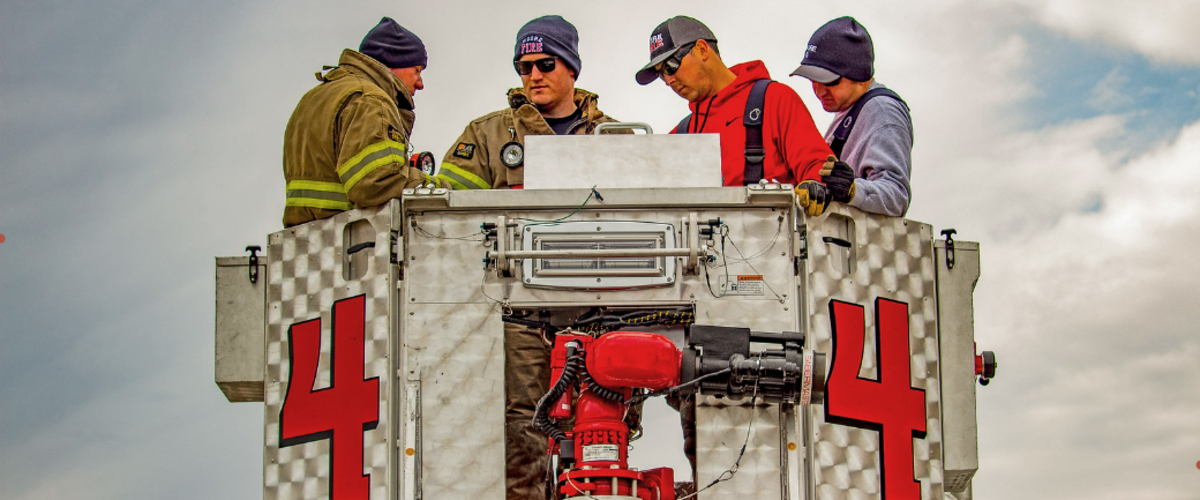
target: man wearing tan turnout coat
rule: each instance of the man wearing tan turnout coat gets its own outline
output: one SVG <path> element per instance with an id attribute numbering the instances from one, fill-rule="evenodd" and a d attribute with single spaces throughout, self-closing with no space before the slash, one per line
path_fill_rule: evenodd
<path id="1" fill-rule="evenodd" d="M 578 50 L 578 34 L 574 26 L 559 16 L 545 16 L 530 21 L 518 31 L 513 64 L 522 81 L 522 87 L 509 90 L 507 94 L 508 107 L 473 120 L 443 158 L 437 178 L 456 189 L 522 188 L 524 184 L 524 138 L 529 135 L 591 134 L 599 123 L 615 121 L 599 110 L 597 95 L 574 87 L 581 65 Z M 505 322 L 505 363 L 506 499 L 545 499 L 548 438 L 531 424 L 537 401 L 549 391 L 550 351 L 539 331 Z M 634 408 L 627 421 L 640 421 L 640 408 Z"/>
<path id="2" fill-rule="evenodd" d="M 386 16 L 363 40 L 359 51 L 345 49 L 338 66 L 316 77 L 321 82 L 301 99 L 287 125 L 284 142 L 283 169 L 287 183 L 283 224 L 287 227 L 331 216 L 341 211 L 380 205 L 400 196 L 403 189 L 434 181 L 429 176 L 407 164 L 408 144 L 415 117 L 412 93 L 423 88 L 421 72 L 427 65 L 426 51 L 420 39 Z"/>

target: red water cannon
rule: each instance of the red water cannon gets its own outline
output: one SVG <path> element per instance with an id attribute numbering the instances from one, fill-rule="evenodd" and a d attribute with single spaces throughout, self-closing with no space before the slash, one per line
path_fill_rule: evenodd
<path id="1" fill-rule="evenodd" d="M 552 388 L 540 402 L 534 424 L 550 437 L 550 452 L 570 468 L 557 476 L 557 490 L 562 497 L 604 496 L 646 500 L 674 500 L 674 478 L 672 469 L 666 467 L 637 472 L 628 468 L 628 446 L 630 431 L 624 419 L 634 388 L 659 390 L 678 385 L 681 353 L 670 340 L 661 335 L 638 332 L 614 332 L 595 338 L 584 335 L 558 335 L 552 353 Z M 565 432 L 550 420 L 566 421 L 572 417 L 574 422 L 570 432 Z M 575 394 L 576 382 L 580 390 Z"/>
<path id="2" fill-rule="evenodd" d="M 806 404 L 824 401 L 825 355 L 803 350 L 804 335 L 751 332 L 745 328 L 690 325 L 687 332 L 687 347 L 681 351 L 664 335 L 620 330 L 595 337 L 570 333 L 557 335 L 552 353 L 551 389 L 539 402 L 533 424 L 549 437 L 549 451 L 566 470 L 556 476 L 555 487 L 561 498 L 602 496 L 609 499 L 674 500 L 674 472 L 669 467 L 638 471 L 629 469 L 627 456 L 630 431 L 624 417 L 637 389 L 649 390 L 653 396 L 671 392 L 738 398 L 748 396 L 786 404 Z M 778 346 L 751 352 L 752 343 Z M 571 422 L 569 430 L 564 430 L 559 424 Z"/>

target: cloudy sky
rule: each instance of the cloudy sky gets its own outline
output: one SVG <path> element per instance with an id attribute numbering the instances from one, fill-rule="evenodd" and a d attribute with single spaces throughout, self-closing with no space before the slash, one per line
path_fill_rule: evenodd
<path id="1" fill-rule="evenodd" d="M 527 19 L 559 13 L 579 27 L 583 65 L 578 86 L 598 93 L 608 114 L 667 130 L 686 113 L 684 102 L 659 83 L 640 88 L 632 76 L 648 57 L 645 39 L 656 24 L 677 13 L 698 17 L 715 31 L 728 61 L 763 59 L 775 78 L 797 88 L 822 128 L 829 122 L 804 80 L 789 76 L 812 30 L 838 15 L 855 15 L 874 35 L 878 79 L 899 92 L 913 108 L 915 135 L 912 219 L 959 230 L 959 239 L 981 242 L 984 271 L 975 295 L 978 346 L 999 353 L 999 379 L 979 392 L 980 466 L 974 492 L 981 499 L 1200 499 L 1200 268 L 1200 142 L 1200 1 L 974 0 L 723 2 L 483 2 L 138 0 L 0 2 L 0 468 L 0 470 L 0 499 L 260 498 L 262 405 L 227 403 L 213 382 L 213 255 L 236 255 L 280 228 L 283 194 L 280 156 L 284 126 L 298 98 L 315 83 L 312 74 L 357 42 L 384 14 L 395 18 L 425 39 L 431 60 L 418 101 L 415 145 L 440 157 L 470 119 L 504 106 L 504 90 L 520 83 L 510 64 L 514 34 Z"/>

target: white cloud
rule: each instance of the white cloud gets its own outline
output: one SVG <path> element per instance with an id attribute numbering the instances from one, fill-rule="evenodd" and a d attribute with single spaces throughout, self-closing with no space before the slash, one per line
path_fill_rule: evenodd
<path id="1" fill-rule="evenodd" d="M 1010 0 L 1015 4 L 1027 9 L 1036 20 L 1046 26 L 1079 40 L 1101 42 L 1134 50 L 1156 61 L 1167 63 L 1200 64 L 1200 31 L 1195 29 L 1196 20 L 1200 18 L 1200 3 L 1183 0 L 1126 1 L 1120 0 Z"/>
<path id="2" fill-rule="evenodd" d="M 976 295 L 979 348 L 997 350 L 1001 366 L 996 383 L 979 391 L 982 467 L 975 490 L 1004 497 L 1107 498 L 1193 498 L 1195 445 L 1200 423 L 1184 416 L 1200 413 L 1200 403 L 1193 396 L 1200 388 L 1199 344 L 1193 330 L 1200 316 L 1196 301 L 1200 265 L 1187 250 L 1200 244 L 1200 205 L 1191 194 L 1200 188 L 1200 174 L 1193 166 L 1200 149 L 1200 123 L 1193 123 L 1173 141 L 1118 165 L 1099 151 L 1104 134 L 1082 134 L 1032 145 L 1021 157 L 1004 163 L 1029 166 L 1040 165 L 1043 155 L 1066 144 L 1102 163 L 1081 173 L 1091 178 L 1087 186 L 1105 201 L 1099 212 L 1084 212 L 1053 204 L 1053 190 L 1033 194 L 1031 200 L 1058 214 L 1053 223 L 1018 233 L 1018 237 L 983 240 L 983 275 Z"/>

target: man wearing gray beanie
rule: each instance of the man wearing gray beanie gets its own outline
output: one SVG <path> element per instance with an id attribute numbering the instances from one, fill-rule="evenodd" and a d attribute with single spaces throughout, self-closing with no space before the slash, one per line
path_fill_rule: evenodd
<path id="1" fill-rule="evenodd" d="M 821 170 L 821 179 L 828 191 L 827 198 L 870 212 L 903 217 L 909 208 L 911 192 L 910 182 L 913 129 L 907 104 L 894 92 L 874 80 L 874 54 L 872 40 L 866 29 L 853 18 L 848 16 L 835 19 L 822 26 L 809 39 L 801 65 L 791 74 L 811 80 L 813 90 L 826 111 L 837 113 L 825 136 L 834 154 Z"/>
<path id="2" fill-rule="evenodd" d="M 560 16 L 550 15 L 534 19 L 519 29 L 515 42 L 513 64 L 523 86 L 507 91 L 507 107 L 471 121 L 441 162 L 438 178 L 446 181 L 455 189 L 523 188 L 524 138 L 529 135 L 591 134 L 599 123 L 615 121 L 598 109 L 598 95 L 574 87 L 582 66 L 578 48 L 578 34 L 575 27 Z M 548 461 L 546 436 L 531 424 L 538 400 L 549 391 L 550 352 L 538 331 L 510 323 L 505 323 L 506 460 L 507 464 L 506 499 L 545 499 L 545 475 Z M 639 419 L 640 412 L 631 411 L 631 419 Z"/>
<path id="3" fill-rule="evenodd" d="M 431 176 L 408 164 L 409 141 L 415 117 L 412 93 L 424 87 L 421 74 L 427 65 L 426 50 L 420 38 L 385 16 L 362 40 L 359 51 L 344 49 L 337 67 L 315 75 L 321 83 L 302 97 L 287 125 L 284 142 L 283 169 L 287 184 L 283 224 L 287 227 L 331 216 L 342 211 L 380 205 L 400 196 L 403 189 L 434 182 Z"/>

